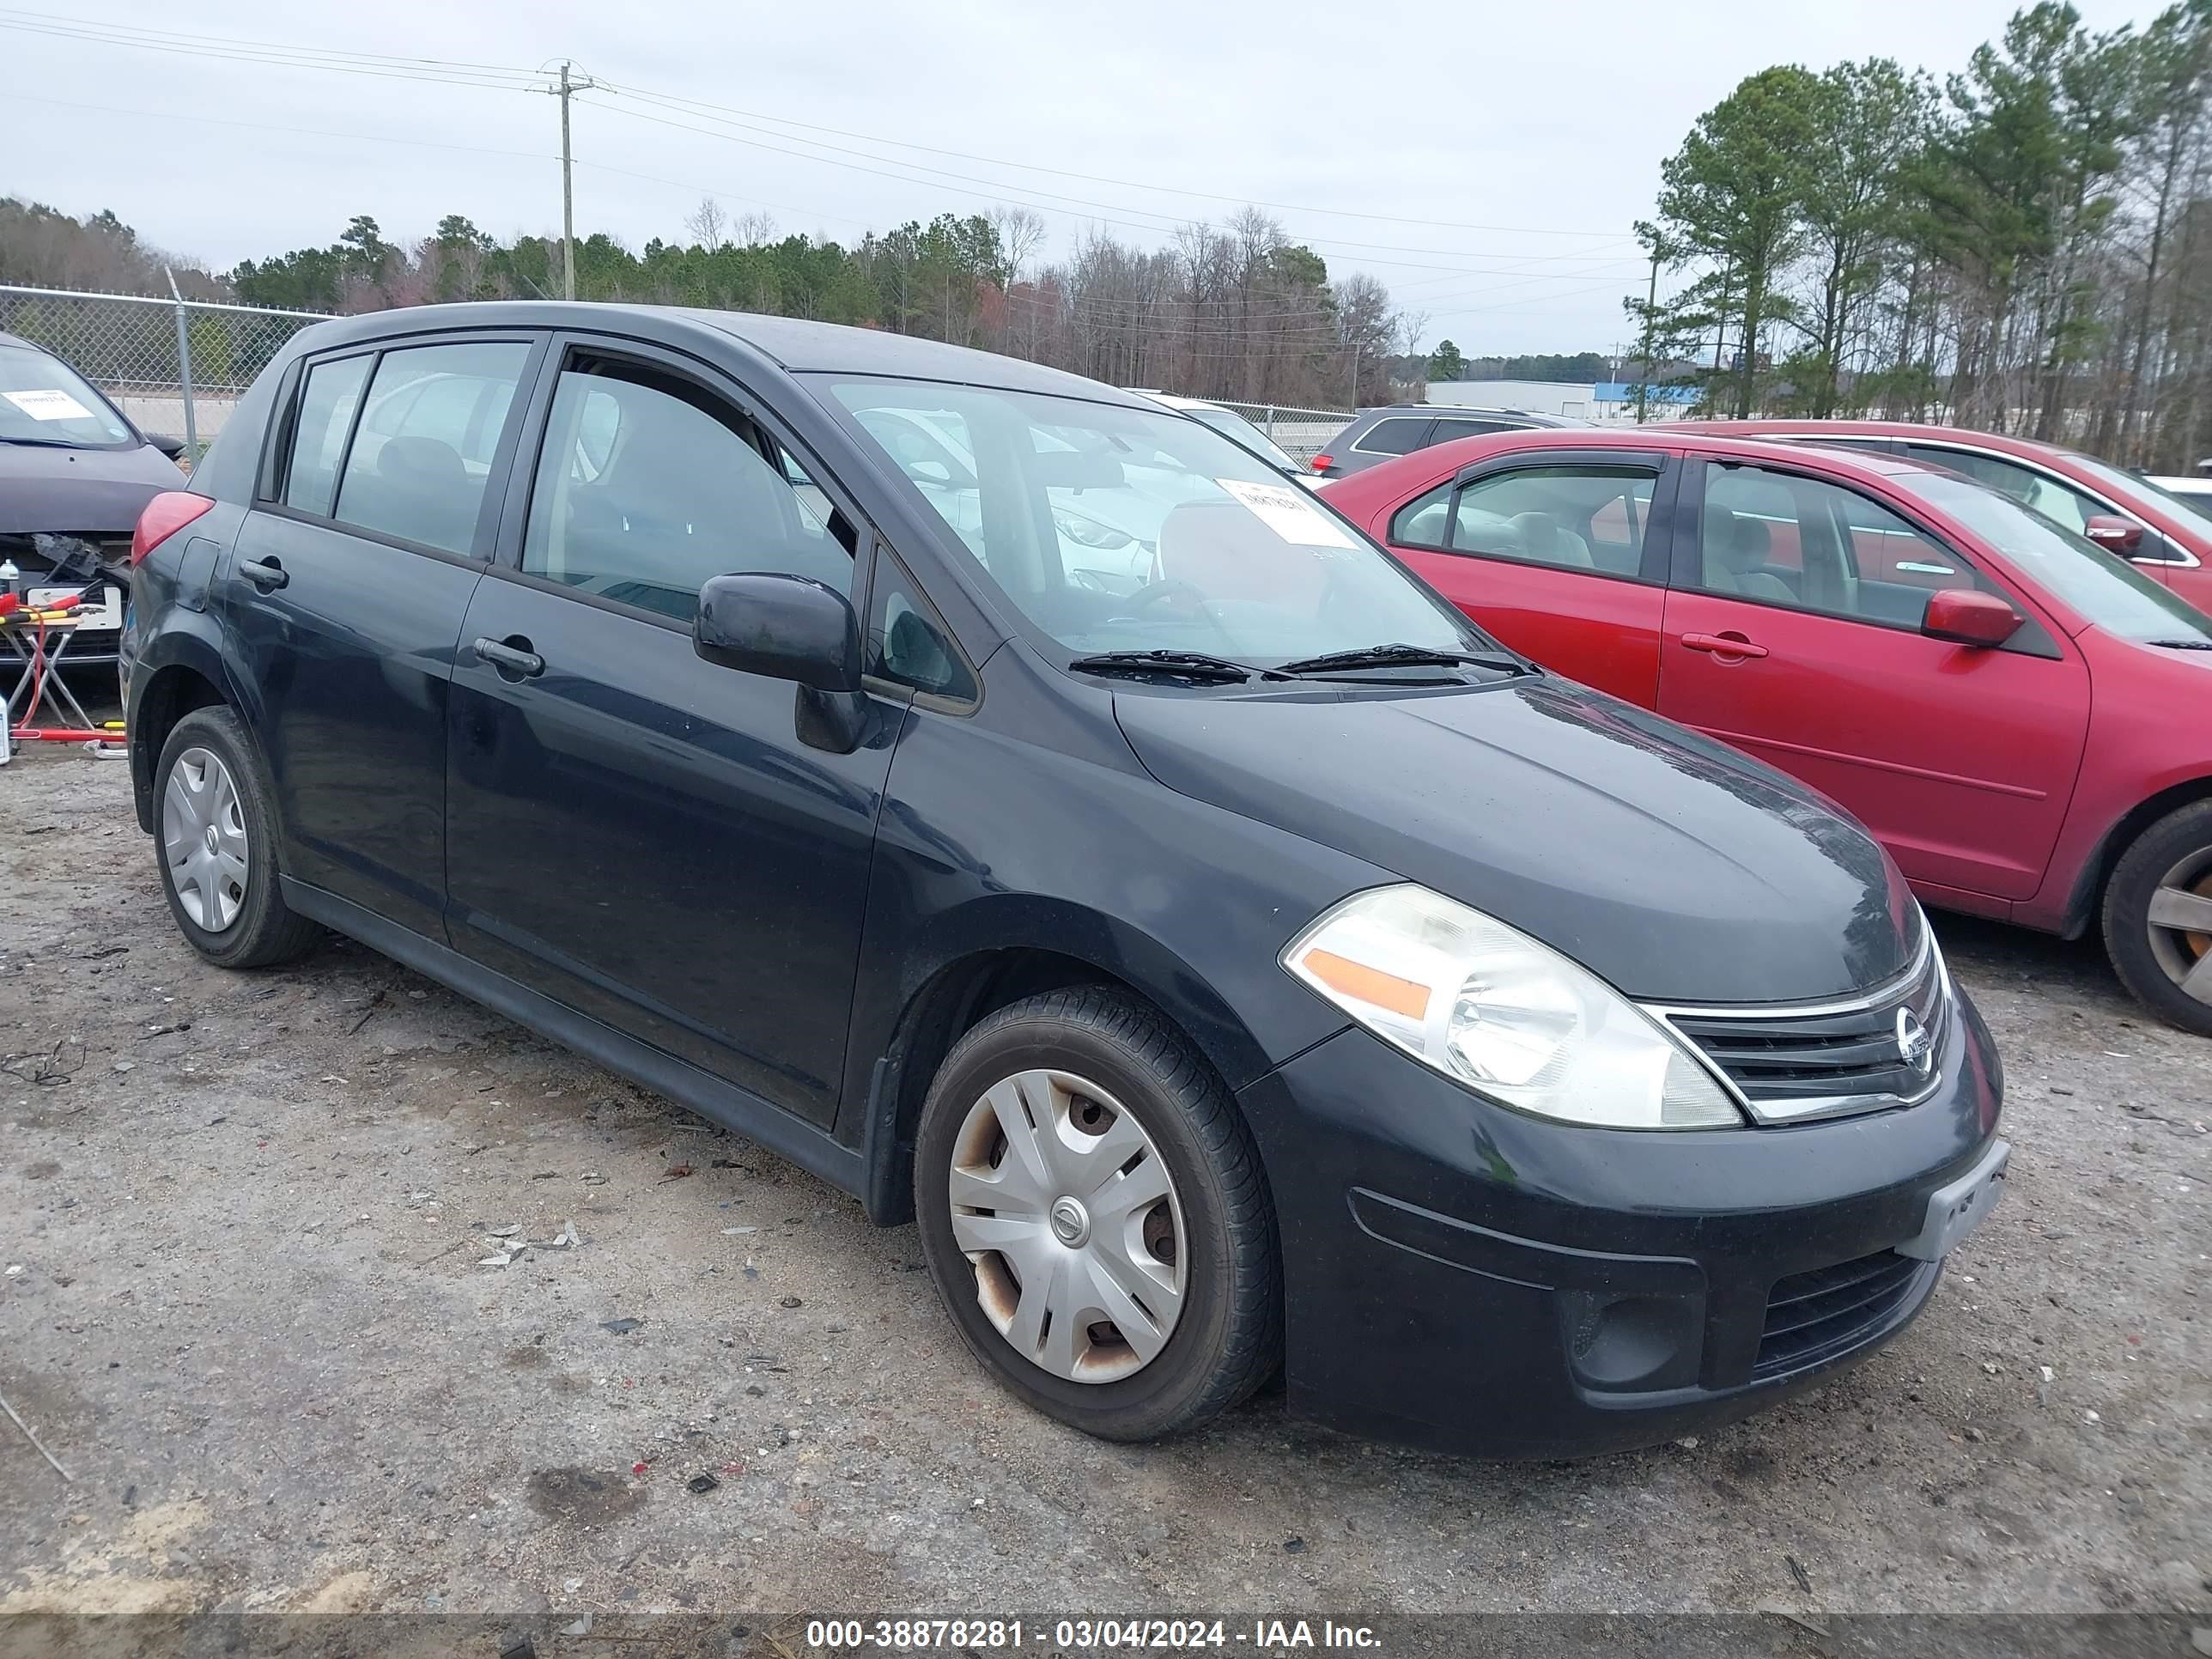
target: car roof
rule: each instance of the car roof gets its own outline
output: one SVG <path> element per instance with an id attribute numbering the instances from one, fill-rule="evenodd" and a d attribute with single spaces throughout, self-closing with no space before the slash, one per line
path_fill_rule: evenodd
<path id="1" fill-rule="evenodd" d="M 1841 436 L 1897 439 L 1979 447 L 2044 459 L 2063 457 L 2069 453 L 2062 446 L 2008 434 L 1932 423 L 1873 420 L 1770 419 L 1747 421 L 1709 421 L 1662 423 L 1684 430 L 1714 433 L 1738 429 L 1747 434 L 1788 434 L 1814 438 L 1827 434 Z"/>
<path id="2" fill-rule="evenodd" d="M 1683 430 L 1662 422 L 1636 428 L 1534 428 L 1455 439 L 1388 459 L 1326 486 L 1326 493 L 1349 501 L 1410 486 L 1418 473 L 1425 488 L 1435 488 L 1439 462 L 1458 465 L 1497 453 L 1526 450 L 1570 450 L 1583 453 L 1612 449 L 1650 452 L 1653 448 L 1802 468 L 1809 464 L 1843 479 L 1865 480 L 1921 476 L 1947 471 L 1933 464 L 1887 454 Z"/>
<path id="3" fill-rule="evenodd" d="M 634 323 L 648 334 L 673 322 L 706 327 L 735 338 L 789 372 L 860 374 L 935 381 L 1068 396 L 1131 407 L 1146 407 L 1150 402 L 1101 382 L 1008 356 L 878 330 L 735 311 L 588 301 L 505 301 L 416 307 L 332 319 L 309 331 L 318 346 L 398 332 L 477 327 L 584 328 Z"/>

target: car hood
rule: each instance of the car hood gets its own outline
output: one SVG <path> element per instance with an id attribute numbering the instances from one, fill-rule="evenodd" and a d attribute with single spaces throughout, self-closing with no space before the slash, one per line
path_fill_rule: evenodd
<path id="1" fill-rule="evenodd" d="M 29 445 L 0 444 L 0 534 L 24 534 L 44 532 L 100 535 L 129 535 L 135 526 L 141 510 L 155 493 L 184 489 L 184 476 L 176 465 L 150 444 L 131 449 L 66 449 Z"/>
<path id="2" fill-rule="evenodd" d="M 1120 724 L 1146 769 L 1176 791 L 1358 857 L 1494 915 L 1581 962 L 1629 995 L 1653 1001 L 1760 1002 L 1844 995 L 1902 973 L 1917 944 L 1918 911 L 1896 868 L 1866 832 L 1822 799 L 1759 763 L 1601 694 L 1546 677 L 1471 689 L 1255 693 L 1227 696 L 1130 689 L 1115 698 Z M 1285 918 L 1285 937 L 1309 918 Z"/>

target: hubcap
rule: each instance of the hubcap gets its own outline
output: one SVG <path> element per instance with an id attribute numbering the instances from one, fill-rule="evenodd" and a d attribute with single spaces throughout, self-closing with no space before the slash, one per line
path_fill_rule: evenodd
<path id="1" fill-rule="evenodd" d="M 2188 994 L 2203 1003 L 2212 1004 L 2212 848 L 2204 848 L 2176 862 L 2161 878 L 2151 898 L 2148 914 L 2148 940 L 2150 951 L 2162 969 Z"/>
<path id="2" fill-rule="evenodd" d="M 979 1305 L 994 1327 L 1022 1357 L 1058 1377 L 1085 1382 L 1109 1382 L 1139 1371 L 1164 1349 L 1180 1317 L 1186 1290 L 1182 1224 L 1176 1188 L 1155 1143 L 1126 1106 L 1102 1087 L 1073 1073 L 1041 1069 L 1020 1073 L 994 1085 L 969 1111 L 955 1143 L 948 1191 L 953 1236 L 974 1269 Z"/>
<path id="3" fill-rule="evenodd" d="M 209 750 L 195 747 L 182 753 L 171 770 L 164 794 L 162 817 L 164 856 L 180 907 L 197 927 L 218 934 L 234 924 L 244 900 L 250 865 L 250 854 L 236 784 L 223 762 Z"/>

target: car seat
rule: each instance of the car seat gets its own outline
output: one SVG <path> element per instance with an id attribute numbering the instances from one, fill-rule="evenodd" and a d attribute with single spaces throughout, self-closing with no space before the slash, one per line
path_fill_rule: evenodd
<path id="1" fill-rule="evenodd" d="M 1771 540 L 1766 525 L 1760 520 L 1745 517 L 1723 506 L 1708 504 L 1704 517 L 1704 585 L 1708 591 L 1790 605 L 1797 603 L 1796 593 L 1785 580 L 1765 567 Z"/>

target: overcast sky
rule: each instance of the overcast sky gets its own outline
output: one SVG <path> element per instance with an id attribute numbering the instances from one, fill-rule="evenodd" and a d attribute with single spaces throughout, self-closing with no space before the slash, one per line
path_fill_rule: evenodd
<path id="1" fill-rule="evenodd" d="M 852 240 L 868 228 L 1017 202 L 1042 212 L 1058 258 L 1092 224 L 1154 245 L 1175 222 L 1264 202 L 1337 273 L 1371 270 L 1408 311 L 1429 314 L 1424 345 L 1449 336 L 1468 353 L 1609 349 L 1627 336 L 1620 297 L 1644 283 L 1632 224 L 1650 210 L 1660 166 L 1698 114 L 1760 67 L 1888 55 L 1944 73 L 2000 31 L 2014 0 L 1570 0 L 1562 4 L 1441 0 L 1261 5 L 1247 0 L 1127 0 L 1070 6 L 1038 0 L 851 0 L 802 5 L 658 0 L 387 0 L 348 9 L 235 0 L 193 6 L 93 0 L 88 10 L 40 9 L 70 27 L 105 26 L 529 70 L 562 57 L 627 92 L 589 94 L 574 106 L 577 224 L 638 245 L 672 237 L 708 193 L 732 216 L 764 210 L 783 228 Z M 374 215 L 390 240 L 411 241 L 453 211 L 502 236 L 560 228 L 556 100 L 530 93 L 103 44 L 0 26 L 0 190 L 81 214 L 110 207 L 153 242 L 216 265 L 333 240 L 354 213 Z M 2076 0 L 2093 27 L 2147 20 L 2154 5 Z M 672 109 L 635 94 L 706 101 L 720 112 Z M 0 9 L 0 25 L 40 18 L 41 10 Z"/>

